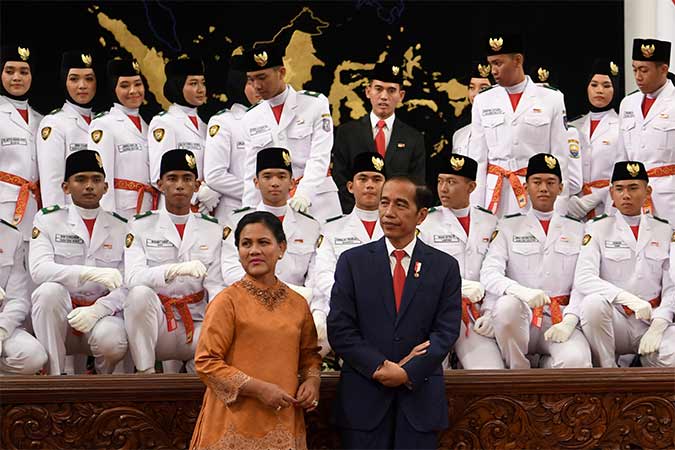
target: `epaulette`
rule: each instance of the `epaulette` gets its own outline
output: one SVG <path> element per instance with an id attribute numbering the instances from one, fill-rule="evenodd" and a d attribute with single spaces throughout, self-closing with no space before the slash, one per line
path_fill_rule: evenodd
<path id="1" fill-rule="evenodd" d="M 302 90 L 298 92 L 301 94 L 306 95 L 314 97 L 318 97 L 322 94 L 321 93 L 313 91 L 307 90 Z"/>
<path id="2" fill-rule="evenodd" d="M 298 213 L 304 216 L 316 221 L 316 219 L 307 213 L 299 211 L 298 212 Z"/>
<path id="3" fill-rule="evenodd" d="M 580 219 L 573 217 L 569 215 L 566 215 L 562 217 L 572 220 L 576 222 L 582 223 L 582 221 Z"/>
<path id="4" fill-rule="evenodd" d="M 326 223 L 329 223 L 335 221 L 344 217 L 344 215 L 340 215 L 338 216 L 337 216 L 330 218 L 326 220 Z"/>
<path id="5" fill-rule="evenodd" d="M 669 224 L 669 221 L 665 219 L 655 216 L 651 216 L 658 221 L 662 222 L 666 224 Z"/>
<path id="6" fill-rule="evenodd" d="M 480 94 L 486 92 L 492 89 L 498 85 L 493 85 L 488 87 L 487 87 L 483 89 L 478 93 Z"/>
<path id="7" fill-rule="evenodd" d="M 0 222 L 5 225 L 16 230 L 18 230 L 18 228 L 12 224 L 8 222 L 3 219 L 0 219 Z"/>
<path id="8" fill-rule="evenodd" d="M 428 209 L 428 213 L 431 213 L 435 212 L 439 210 L 438 207 L 432 207 Z"/>
<path id="9" fill-rule="evenodd" d="M 218 219 L 212 216 L 203 213 L 199 216 L 203 219 L 217 224 L 219 224 Z"/>
<path id="10" fill-rule="evenodd" d="M 55 204 L 51 206 L 42 208 L 41 211 L 44 214 L 48 214 L 61 209 L 61 207 L 60 206 Z"/>
<path id="11" fill-rule="evenodd" d="M 108 114 L 110 112 L 106 111 L 104 111 L 97 113 L 94 117 L 94 119 L 96 119 L 104 116 Z"/>
<path id="12" fill-rule="evenodd" d="M 567 124 L 568 129 L 571 128 L 577 129 L 577 127 L 568 121 Z"/>
<path id="13" fill-rule="evenodd" d="M 57 108 L 53 110 L 48 114 L 51 115 L 55 114 L 61 111 L 63 109 L 61 108 Z"/>
<path id="14" fill-rule="evenodd" d="M 247 112 L 251 110 L 257 106 L 262 103 L 262 100 L 261 100 L 256 103 L 252 105 L 246 110 Z"/>
<path id="15" fill-rule="evenodd" d="M 111 215 L 124 223 L 128 223 L 128 220 L 125 218 L 121 216 L 115 212 L 112 212 Z"/>
<path id="16" fill-rule="evenodd" d="M 233 214 L 235 214 L 249 210 L 253 209 L 252 207 L 248 206 L 246 207 L 241 208 L 233 210 Z"/>
<path id="17" fill-rule="evenodd" d="M 220 110 L 215 113 L 214 115 L 219 115 L 223 113 L 228 111 L 228 108 L 224 108 Z"/>
<path id="18" fill-rule="evenodd" d="M 552 86 L 548 85 L 542 85 L 542 87 L 555 91 L 559 91 L 558 89 Z"/>
<path id="19" fill-rule="evenodd" d="M 487 213 L 491 215 L 494 215 L 492 211 L 490 210 L 477 205 L 476 204 L 476 209 L 477 209 L 483 212 Z"/>
<path id="20" fill-rule="evenodd" d="M 596 217 L 592 219 L 591 218 L 592 222 L 595 222 L 603 219 L 608 217 L 608 215 L 607 214 L 603 214 L 601 215 Z"/>
<path id="21" fill-rule="evenodd" d="M 168 111 L 164 110 L 160 112 L 156 115 L 158 116 L 162 116 L 166 114 L 167 114 Z"/>
<path id="22" fill-rule="evenodd" d="M 154 213 L 151 211 L 147 211 L 147 212 L 140 214 L 134 215 L 134 217 L 136 220 L 144 218 L 152 215 Z"/>
<path id="23" fill-rule="evenodd" d="M 518 217 L 522 215 L 521 213 L 512 213 L 514 214 L 509 214 L 504 216 L 505 219 L 516 217 Z"/>
<path id="24" fill-rule="evenodd" d="M 637 89 L 625 95 L 628 96 L 638 92 L 640 90 L 638 89 Z"/>
<path id="25" fill-rule="evenodd" d="M 573 118 L 574 119 L 569 119 L 569 122 L 572 122 L 580 119 L 585 116 L 582 114 L 580 115 L 579 115 Z"/>

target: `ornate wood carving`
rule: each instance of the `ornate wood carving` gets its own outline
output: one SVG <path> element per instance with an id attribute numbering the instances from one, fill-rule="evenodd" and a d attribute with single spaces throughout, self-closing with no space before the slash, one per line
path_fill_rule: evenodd
<path id="1" fill-rule="evenodd" d="M 441 435 L 440 446 L 445 449 L 551 449 L 623 449 L 634 448 L 675 449 L 675 372 L 671 369 L 645 369 L 542 370 L 522 371 L 455 371 L 446 373 L 446 389 L 450 411 L 450 428 Z M 151 376 L 13 377 L 0 378 L 0 449 L 183 449 L 188 447 L 205 388 L 196 377 L 184 375 L 159 375 Z M 307 416 L 308 444 L 310 448 L 339 448 L 339 436 L 329 422 L 338 376 L 328 374 L 323 377 L 321 402 L 318 410 Z"/>

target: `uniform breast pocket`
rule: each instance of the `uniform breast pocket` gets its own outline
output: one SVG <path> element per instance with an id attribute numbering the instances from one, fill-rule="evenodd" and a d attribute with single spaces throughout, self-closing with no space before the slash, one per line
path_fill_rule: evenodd
<path id="1" fill-rule="evenodd" d="M 10 275 L 13 263 L 13 259 L 12 255 L 7 253 L 2 253 L 4 254 L 0 254 L 0 286 L 6 286 Z M 2 304 L 0 301 L 0 305 Z"/>
<path id="2" fill-rule="evenodd" d="M 541 115 L 528 115 L 523 118 L 522 137 L 523 141 L 533 145 L 544 146 L 548 149 L 548 145 L 549 139 L 551 118 Z"/>
<path id="3" fill-rule="evenodd" d="M 528 269 L 532 274 L 533 271 L 539 272 L 541 260 L 540 253 L 541 255 L 540 245 L 537 241 L 530 243 L 512 243 L 512 259 L 509 264 L 509 266 L 516 270 Z"/>
<path id="4" fill-rule="evenodd" d="M 655 274 L 661 274 L 663 270 L 663 266 L 665 261 L 668 257 L 668 253 L 666 248 L 659 247 L 648 245 L 645 249 L 645 260 L 651 272 Z"/>
<path id="5" fill-rule="evenodd" d="M 84 249 L 81 245 L 75 244 L 60 244 L 56 243 L 54 248 L 55 262 L 61 264 L 77 264 L 81 262 L 84 258 Z"/>
<path id="6" fill-rule="evenodd" d="M 554 251 L 561 264 L 564 274 L 573 274 L 576 267 L 577 260 L 580 250 L 579 246 L 570 242 L 565 242 L 557 241 L 554 246 Z"/>
<path id="7" fill-rule="evenodd" d="M 288 144 L 291 155 L 294 161 L 306 161 L 309 156 L 311 148 L 311 140 L 312 128 L 308 126 L 304 126 L 300 127 L 294 127 L 288 130 Z"/>
<path id="8" fill-rule="evenodd" d="M 153 267 L 161 265 L 170 263 L 177 262 L 177 251 L 175 248 L 167 247 L 166 248 L 148 249 L 146 251 L 146 255 L 148 266 Z"/>
<path id="9" fill-rule="evenodd" d="M 656 119 L 653 124 L 655 141 L 653 142 L 653 146 L 657 149 L 663 151 L 672 151 L 675 146 L 675 120 Z"/>
<path id="10" fill-rule="evenodd" d="M 256 135 L 251 138 L 251 145 L 253 150 L 257 152 L 265 148 L 272 146 L 272 137 L 271 133 L 263 133 L 265 134 Z"/>
<path id="11" fill-rule="evenodd" d="M 601 270 L 600 276 L 606 275 L 611 280 L 617 279 L 619 277 L 630 276 L 635 270 L 635 266 L 631 250 L 628 248 L 605 248 L 603 254 L 605 261 L 607 271 Z"/>
<path id="12" fill-rule="evenodd" d="M 96 262 L 96 266 L 99 267 L 117 268 L 121 265 L 123 258 L 123 252 L 120 246 L 119 252 L 114 249 L 98 251 L 94 256 Z"/>
<path id="13" fill-rule="evenodd" d="M 195 259 L 201 261 L 206 267 L 210 264 L 215 260 L 213 251 L 211 247 L 205 244 L 201 244 L 190 251 L 190 258 L 194 260 Z"/>
<path id="14" fill-rule="evenodd" d="M 632 117 L 627 119 L 623 119 L 620 124 L 620 132 L 621 132 L 624 144 L 627 149 L 632 149 L 632 135 L 635 130 L 635 121 Z"/>
<path id="15" fill-rule="evenodd" d="M 482 120 L 486 141 L 489 149 L 493 150 L 498 145 L 500 136 L 503 132 L 505 119 L 503 113 L 498 115 L 494 115 L 483 117 Z"/>
<path id="16" fill-rule="evenodd" d="M 310 260 L 314 252 L 314 248 L 313 245 L 307 244 L 289 244 L 286 254 L 283 259 L 286 259 L 285 266 L 290 269 L 295 273 L 303 275 L 307 272 Z"/>

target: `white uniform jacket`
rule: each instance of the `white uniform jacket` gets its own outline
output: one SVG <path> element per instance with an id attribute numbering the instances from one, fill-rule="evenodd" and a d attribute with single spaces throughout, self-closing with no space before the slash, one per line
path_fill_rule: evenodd
<path id="1" fill-rule="evenodd" d="M 126 232 L 126 222 L 123 218 L 100 209 L 93 229 L 91 240 L 85 224 L 75 208 L 54 205 L 43 209 L 35 217 L 29 252 L 29 263 L 30 273 L 36 285 L 48 282 L 58 283 L 64 286 L 72 296 L 80 299 L 93 301 L 100 298 L 100 302 L 114 313 L 123 309 L 122 304 L 127 289 L 122 287 L 109 292 L 105 285 L 88 281 L 81 284 L 79 277 L 85 267 L 98 267 L 115 268 L 124 274 L 124 244 Z"/>
<path id="2" fill-rule="evenodd" d="M 10 223 L 0 219 L 0 286 L 4 289 L 6 296 L 0 303 L 0 327 L 7 332 L 7 336 L 11 336 L 15 329 L 22 327 L 26 317 L 30 314 L 31 304 L 28 292 L 28 274 L 24 266 L 24 250 L 22 245 L 23 241 L 21 233 Z"/>

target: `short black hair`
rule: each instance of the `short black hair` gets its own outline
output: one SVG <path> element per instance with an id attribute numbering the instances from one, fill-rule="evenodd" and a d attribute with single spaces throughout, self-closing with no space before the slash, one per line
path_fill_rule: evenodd
<path id="1" fill-rule="evenodd" d="M 245 215 L 238 223 L 235 232 L 235 245 L 238 249 L 239 245 L 240 234 L 246 225 L 259 223 L 262 224 L 270 230 L 278 243 L 286 242 L 286 237 L 284 232 L 282 223 L 277 216 L 265 211 L 257 211 Z"/>
<path id="2" fill-rule="evenodd" d="M 414 198 L 416 207 L 418 211 L 423 208 L 428 208 L 433 206 L 433 195 L 429 188 L 425 185 L 419 185 L 410 177 L 406 175 L 395 175 L 385 181 L 384 185 L 388 184 L 389 182 L 396 181 L 412 184 L 415 188 L 415 196 Z"/>

